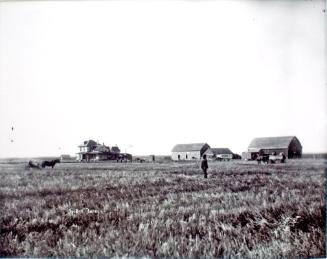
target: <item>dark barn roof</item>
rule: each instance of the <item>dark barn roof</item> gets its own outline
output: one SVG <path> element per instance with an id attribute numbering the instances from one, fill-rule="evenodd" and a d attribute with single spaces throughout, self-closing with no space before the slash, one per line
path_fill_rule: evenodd
<path id="1" fill-rule="evenodd" d="M 189 144 L 179 144 L 175 145 L 173 149 L 172 148 L 172 152 L 182 152 L 197 151 L 201 151 L 204 147 L 209 146 L 207 143 L 193 143 Z"/>
<path id="2" fill-rule="evenodd" d="M 292 141 L 295 139 L 297 140 L 298 139 L 294 136 L 285 136 L 281 137 L 275 137 L 257 138 L 253 139 L 248 148 L 250 150 L 269 149 L 281 149 L 288 148 Z"/>
<path id="3" fill-rule="evenodd" d="M 209 154 L 233 154 L 229 148 L 211 148 L 207 150 L 206 153 Z"/>

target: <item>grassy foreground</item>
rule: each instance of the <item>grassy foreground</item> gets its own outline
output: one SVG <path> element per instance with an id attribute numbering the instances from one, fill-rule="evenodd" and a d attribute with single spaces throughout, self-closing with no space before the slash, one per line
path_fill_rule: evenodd
<path id="1" fill-rule="evenodd" d="M 0 205 L 2 209 L 0 217 L 0 256 L 11 256 L 45 257 L 54 256 L 140 256 L 161 257 L 165 256 L 186 257 L 247 257 L 254 258 L 289 257 L 295 258 L 325 257 L 325 228 L 326 222 L 325 207 L 325 181 L 324 176 L 325 160 L 288 160 L 286 164 L 262 165 L 242 161 L 232 162 L 209 162 L 209 179 L 203 179 L 199 166 L 196 162 L 185 163 L 137 164 L 98 163 L 94 164 L 60 164 L 53 169 L 35 170 L 25 170 L 23 164 L 0 164 Z"/>

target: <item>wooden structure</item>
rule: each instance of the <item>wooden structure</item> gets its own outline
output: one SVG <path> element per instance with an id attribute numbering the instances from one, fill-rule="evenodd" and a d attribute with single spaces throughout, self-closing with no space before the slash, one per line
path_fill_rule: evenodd
<path id="1" fill-rule="evenodd" d="M 92 140 L 87 140 L 89 141 L 85 141 L 80 145 L 78 146 L 80 150 L 78 154 L 78 160 L 81 161 L 87 161 L 85 162 L 92 161 L 113 160 L 117 160 L 121 158 L 120 151 L 121 150 L 117 147 L 119 146 L 113 146 L 110 150 L 110 147 L 103 144 L 100 144 Z"/>
<path id="2" fill-rule="evenodd" d="M 259 153 L 261 154 L 279 154 L 284 153 L 287 158 L 302 158 L 302 146 L 300 142 L 296 136 L 283 136 L 281 137 L 277 137 L 257 138 L 253 139 L 248 147 L 248 151 L 242 153 L 242 158 L 248 160 L 255 160 Z"/>
<path id="3" fill-rule="evenodd" d="M 204 154 L 206 154 L 208 159 L 213 160 L 229 160 L 233 159 L 233 155 L 234 155 L 232 151 L 228 148 L 210 148 L 206 150 Z"/>
<path id="4" fill-rule="evenodd" d="M 194 143 L 190 144 L 176 144 L 172 150 L 171 158 L 175 161 L 186 160 L 192 160 L 201 159 L 202 155 L 211 147 L 206 143 Z"/>

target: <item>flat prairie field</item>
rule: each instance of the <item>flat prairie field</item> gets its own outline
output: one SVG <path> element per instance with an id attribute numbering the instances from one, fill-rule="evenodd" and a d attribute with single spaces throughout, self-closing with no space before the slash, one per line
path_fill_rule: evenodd
<path id="1" fill-rule="evenodd" d="M 295 258 L 326 257 L 325 242 L 326 212 L 325 172 L 326 160 L 301 159 L 299 160 L 287 160 L 287 164 L 260 165 L 249 161 L 209 162 L 208 179 L 204 179 L 198 162 L 132 163 L 67 163 L 57 164 L 54 168 L 25 170 L 25 164 L 0 164 L 0 200 L 1 204 L 0 227 L 0 256 L 46 257 L 123 257 L 127 256 L 148 257 L 197 257 L 272 258 L 280 257 Z"/>

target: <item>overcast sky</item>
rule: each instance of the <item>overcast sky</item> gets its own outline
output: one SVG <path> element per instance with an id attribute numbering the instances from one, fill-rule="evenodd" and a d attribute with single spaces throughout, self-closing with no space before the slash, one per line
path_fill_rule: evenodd
<path id="1" fill-rule="evenodd" d="M 169 154 L 176 143 L 206 142 L 212 147 L 228 147 L 234 152 L 240 153 L 246 150 L 251 140 L 256 137 L 296 135 L 302 144 L 304 152 L 327 152 L 327 142 L 326 17 L 324 1 L 105 1 L 37 2 L 0 2 L 0 157 L 41 156 L 78 153 L 77 146 L 86 139 L 93 139 L 110 146 L 116 144 L 124 151 L 139 155 L 158 154 Z"/>

